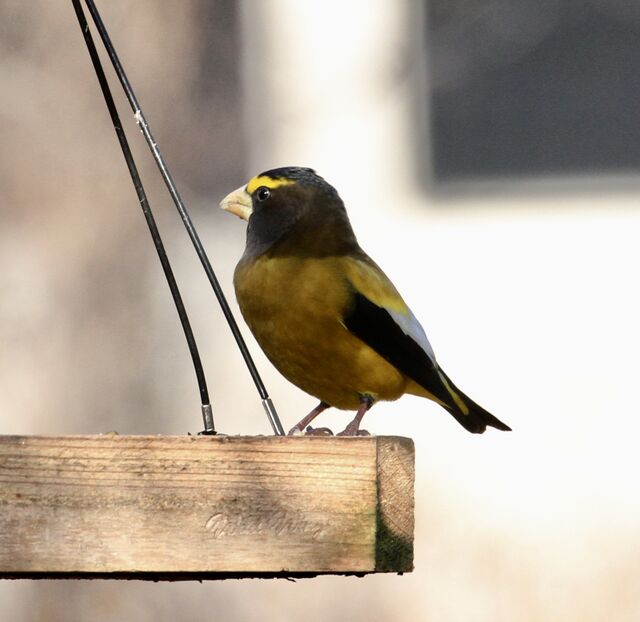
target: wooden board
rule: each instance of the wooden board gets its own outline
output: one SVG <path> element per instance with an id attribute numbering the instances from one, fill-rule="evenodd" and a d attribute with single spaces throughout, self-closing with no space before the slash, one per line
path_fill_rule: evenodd
<path id="1" fill-rule="evenodd" d="M 413 568 L 413 507 L 414 449 L 412 440 L 398 437 L 186 437 L 105 435 L 101 436 L 0 436 L 0 577 L 115 577 L 150 579 L 224 578 L 230 576 L 304 576 L 327 573 L 406 572 Z"/>

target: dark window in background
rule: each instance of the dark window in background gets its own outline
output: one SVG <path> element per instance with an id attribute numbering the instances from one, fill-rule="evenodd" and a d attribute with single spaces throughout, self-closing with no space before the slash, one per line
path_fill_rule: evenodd
<path id="1" fill-rule="evenodd" d="M 427 44 L 429 68 L 432 157 L 433 174 L 435 183 L 471 179 L 637 173 L 640 163 L 640 1 L 636 0 L 525 0 L 500 0 L 479 2 L 466 0 L 427 0 Z"/>

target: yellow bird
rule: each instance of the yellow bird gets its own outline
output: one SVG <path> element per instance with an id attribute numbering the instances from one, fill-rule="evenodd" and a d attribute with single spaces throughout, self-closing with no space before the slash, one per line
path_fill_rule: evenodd
<path id="1" fill-rule="evenodd" d="M 451 381 L 438 364 L 424 330 L 387 276 L 359 246 L 342 201 L 334 188 L 310 168 L 286 167 L 263 172 L 223 199 L 221 208 L 248 221 L 246 247 L 234 273 L 235 292 L 243 317 L 270 361 L 291 382 L 320 400 L 320 404 L 297 424 L 288 434 L 301 433 L 317 415 L 330 406 L 358 412 L 341 435 L 357 435 L 363 415 L 377 400 L 395 400 L 406 393 L 429 398 L 442 406 L 469 432 L 483 433 L 488 425 L 507 432 L 510 428 L 462 393 Z"/>

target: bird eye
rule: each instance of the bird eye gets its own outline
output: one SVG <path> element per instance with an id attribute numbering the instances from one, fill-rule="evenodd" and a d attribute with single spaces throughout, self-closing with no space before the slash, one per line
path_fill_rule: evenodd
<path id="1" fill-rule="evenodd" d="M 257 200 L 261 202 L 265 201 L 269 198 L 271 194 L 269 188 L 263 186 L 258 188 L 256 192 L 256 196 Z"/>

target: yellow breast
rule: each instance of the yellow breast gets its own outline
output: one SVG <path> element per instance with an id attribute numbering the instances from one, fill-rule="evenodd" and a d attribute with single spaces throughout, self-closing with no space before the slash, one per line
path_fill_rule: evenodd
<path id="1" fill-rule="evenodd" d="M 345 257 L 308 258 L 263 256 L 256 260 L 238 265 L 234 278 L 237 299 L 246 322 L 267 356 L 281 373 L 300 388 L 333 406 L 345 409 L 357 409 L 362 393 L 383 400 L 397 399 L 405 390 L 408 379 L 363 342 L 348 331 L 342 321 L 345 311 L 349 308 L 352 292 L 347 275 L 353 271 L 353 264 Z"/>

